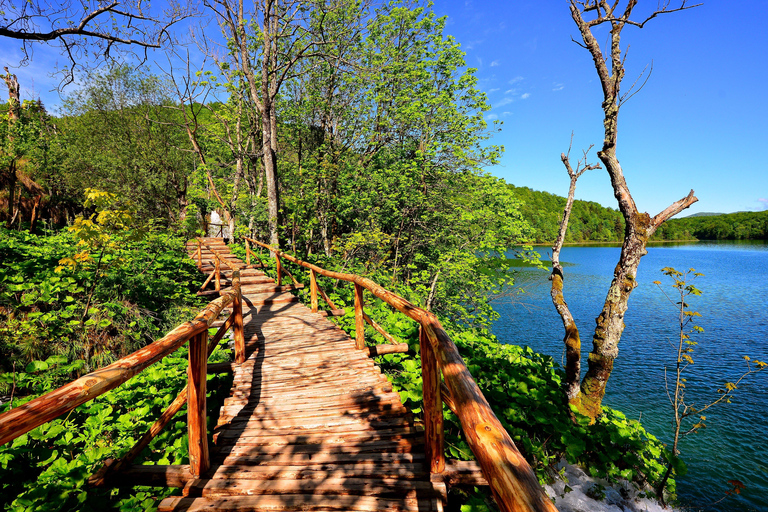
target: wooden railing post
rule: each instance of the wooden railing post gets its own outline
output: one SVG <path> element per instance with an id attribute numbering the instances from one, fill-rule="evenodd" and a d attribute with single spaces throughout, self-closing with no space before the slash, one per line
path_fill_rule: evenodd
<path id="1" fill-rule="evenodd" d="M 220 291 L 221 287 L 221 281 L 220 277 L 221 273 L 220 260 L 216 254 L 214 252 L 215 266 L 215 289 L 216 291 Z"/>
<path id="2" fill-rule="evenodd" d="M 248 239 L 245 239 L 246 259 L 246 265 L 250 267 L 250 255 L 251 257 L 250 245 Z"/>
<path id="3" fill-rule="evenodd" d="M 280 258 L 279 254 L 275 253 L 276 265 L 276 284 L 277 286 L 281 286 L 282 267 Z"/>
<path id="4" fill-rule="evenodd" d="M 316 273 L 313 269 L 310 269 L 310 284 L 311 304 L 311 308 L 312 312 L 318 312 L 318 289 Z"/>
<path id="5" fill-rule="evenodd" d="M 442 473 L 445 468 L 444 439 L 443 417 L 440 376 L 438 362 L 434 350 L 431 345 L 424 326 L 420 326 L 419 336 L 421 361 L 422 366 L 424 423 L 425 423 L 425 454 L 430 466 L 430 473 Z"/>
<path id="6" fill-rule="evenodd" d="M 198 246 L 197 248 L 197 252 L 198 266 L 201 267 L 202 265 L 202 255 L 201 253 L 202 243 L 198 238 L 197 242 Z"/>
<path id="7" fill-rule="evenodd" d="M 354 306 L 355 312 L 356 334 L 356 348 L 361 350 L 365 348 L 365 339 L 364 335 L 365 323 L 363 313 L 363 287 L 355 283 L 355 301 Z"/>
<path id="8" fill-rule="evenodd" d="M 207 351 L 207 344 L 208 332 L 205 330 L 191 338 L 189 344 L 188 389 L 188 430 L 190 469 L 193 475 L 199 476 L 210 468 L 210 464 L 207 434 L 206 399 Z"/>
<path id="9" fill-rule="evenodd" d="M 233 331 L 235 354 L 235 363 L 244 363 L 246 358 L 245 355 L 245 344 L 243 320 L 242 309 L 242 294 L 240 282 L 240 270 L 234 270 L 232 276 L 232 287 L 236 289 L 237 293 L 233 303 L 233 313 L 234 318 L 233 327 Z"/>

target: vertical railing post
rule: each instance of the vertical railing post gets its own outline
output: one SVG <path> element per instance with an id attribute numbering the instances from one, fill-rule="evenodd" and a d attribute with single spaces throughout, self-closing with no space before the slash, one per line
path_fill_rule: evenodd
<path id="1" fill-rule="evenodd" d="M 251 253 L 250 248 L 250 244 L 247 238 L 245 239 L 246 259 L 246 265 L 250 267 L 250 259 Z"/>
<path id="2" fill-rule="evenodd" d="M 355 301 L 354 305 L 355 313 L 356 335 L 356 348 L 361 350 L 365 348 L 365 339 L 364 335 L 365 323 L 363 313 L 363 287 L 355 283 Z"/>
<path id="3" fill-rule="evenodd" d="M 240 270 L 234 270 L 232 276 L 232 286 L 238 291 L 233 303 L 233 310 L 232 314 L 234 314 L 233 331 L 235 354 L 235 363 L 244 363 L 246 358 L 245 355 L 245 345 L 244 330 L 242 310 L 242 294 L 240 280 Z"/>
<path id="4" fill-rule="evenodd" d="M 445 467 L 443 415 L 439 367 L 435 352 L 431 344 L 424 326 L 422 324 L 419 335 L 421 363 L 422 367 L 424 421 L 425 425 L 425 453 L 430 466 L 430 473 L 443 473 Z"/>
<path id="5" fill-rule="evenodd" d="M 197 252 L 198 266 L 201 267 L 202 265 L 202 256 L 201 252 L 202 242 L 199 240 L 197 240 L 198 247 L 197 248 Z"/>
<path id="6" fill-rule="evenodd" d="M 216 291 L 220 291 L 221 287 L 221 283 L 220 274 L 221 276 L 220 260 L 217 254 L 215 253 L 214 252 L 215 268 L 215 289 Z"/>
<path id="7" fill-rule="evenodd" d="M 310 282 L 311 304 L 311 308 L 312 312 L 318 312 L 318 290 L 317 279 L 315 270 L 310 269 Z"/>
<path id="8" fill-rule="evenodd" d="M 188 430 L 190 470 L 194 476 L 199 476 L 210 468 L 207 433 L 206 402 L 207 347 L 208 329 L 190 338 L 189 348 L 188 385 L 187 389 L 188 397 Z"/>
<path id="9" fill-rule="evenodd" d="M 276 284 L 277 286 L 281 286 L 282 266 L 280 258 L 280 257 L 275 251 L 276 265 L 276 271 L 277 275 L 276 280 Z"/>

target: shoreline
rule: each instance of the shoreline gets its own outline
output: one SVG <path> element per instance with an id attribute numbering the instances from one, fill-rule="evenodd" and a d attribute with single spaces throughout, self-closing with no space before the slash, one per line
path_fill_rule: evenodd
<path id="1" fill-rule="evenodd" d="M 586 241 L 584 242 L 568 242 L 563 244 L 564 246 L 599 245 L 622 245 L 624 241 Z M 690 239 L 681 239 L 679 240 L 669 240 L 649 241 L 648 244 L 680 243 L 701 242 L 705 242 L 708 240 Z M 536 247 L 551 247 L 551 243 L 543 243 L 532 243 L 531 246 Z"/>

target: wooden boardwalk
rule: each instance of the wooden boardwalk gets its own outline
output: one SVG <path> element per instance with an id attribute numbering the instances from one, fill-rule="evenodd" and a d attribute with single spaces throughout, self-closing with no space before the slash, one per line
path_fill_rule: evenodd
<path id="1" fill-rule="evenodd" d="M 288 287 L 277 287 L 274 281 L 255 268 L 241 270 L 247 361 L 235 368 L 231 395 L 222 407 L 211 452 L 212 468 L 203 477 L 187 482 L 182 496 L 164 499 L 159 507 L 160 511 L 234 510 L 271 511 L 281 510 L 420 511 L 442 510 L 446 492 L 444 483 L 431 483 L 424 453 L 423 429 L 415 424 L 386 378 L 349 336 L 324 317 L 299 303 Z M 245 264 L 231 255 L 221 239 L 205 240 L 221 255 L 239 266 Z M 202 271 L 211 272 L 213 252 L 203 251 Z M 196 254 L 196 246 L 189 246 L 190 254 Z"/>

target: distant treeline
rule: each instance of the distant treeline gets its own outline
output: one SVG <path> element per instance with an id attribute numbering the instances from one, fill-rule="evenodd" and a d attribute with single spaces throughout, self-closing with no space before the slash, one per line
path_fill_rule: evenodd
<path id="1" fill-rule="evenodd" d="M 674 219 L 662 225 L 654 238 L 662 240 L 678 240 L 695 238 L 701 240 L 768 240 L 768 210 L 759 212 L 742 212 L 712 216 L 703 216 Z"/>
<path id="2" fill-rule="evenodd" d="M 662 225 L 652 240 L 768 240 L 768 211 L 761 212 L 744 212 L 673 219 Z M 618 242 L 623 239 L 624 223 L 621 213 L 617 209 L 603 207 L 599 203 L 575 200 L 566 238 L 566 243 L 593 242 Z M 525 203 L 520 208 L 521 213 L 534 229 L 535 243 L 552 243 L 556 238 L 560 219 L 565 205 L 565 198 L 548 192 L 534 191 L 527 187 L 517 187 L 509 185 L 515 196 Z"/>

